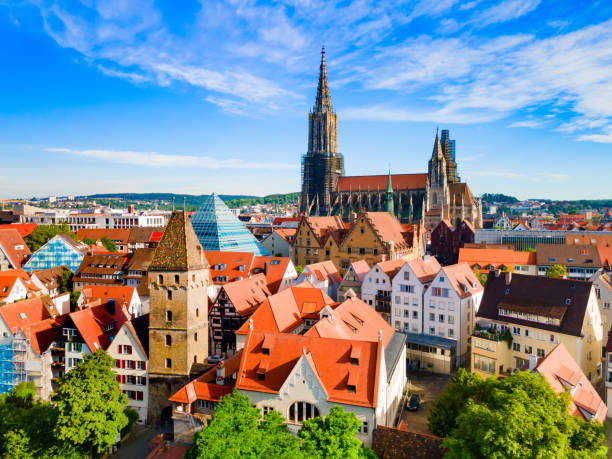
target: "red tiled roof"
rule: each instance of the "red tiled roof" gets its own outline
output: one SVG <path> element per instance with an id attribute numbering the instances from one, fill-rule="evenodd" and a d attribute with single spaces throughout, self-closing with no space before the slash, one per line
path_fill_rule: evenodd
<path id="1" fill-rule="evenodd" d="M 86 239 L 94 239 L 99 242 L 103 237 L 107 237 L 113 241 L 123 244 L 127 244 L 130 232 L 130 229 L 126 229 L 110 228 L 106 229 L 96 228 L 84 228 L 78 230 L 76 234 L 77 238 L 82 241 Z"/>
<path id="2" fill-rule="evenodd" d="M 250 314 L 271 294 L 266 285 L 266 280 L 264 274 L 258 274 L 252 277 L 228 283 L 221 287 L 240 316 L 245 316 Z"/>
<path id="3" fill-rule="evenodd" d="M 305 336 L 313 336 L 361 341 L 369 341 L 373 342 L 378 341 L 379 331 L 383 332 L 383 343 L 386 347 L 395 330 L 389 325 L 375 309 L 368 305 L 358 298 L 354 297 L 346 300 L 332 311 L 330 311 L 328 316 L 320 320 L 309 330 L 305 334 Z"/>
<path id="4" fill-rule="evenodd" d="M 282 280 L 288 267 L 290 262 L 290 258 L 286 257 L 260 256 L 255 256 L 252 262 L 250 273 L 252 275 L 262 273 L 264 273 L 268 287 L 272 293 L 276 293 L 281 286 Z"/>
<path id="5" fill-rule="evenodd" d="M 30 254 L 30 251 L 19 232 L 15 229 L 0 229 L 0 251 L 4 252 L 7 257 L 15 268 L 20 268 Z M 5 227 L 10 225 L 1 225 Z"/>
<path id="6" fill-rule="evenodd" d="M 412 246 L 412 235 L 409 241 L 407 239 L 408 232 L 405 231 L 398 219 L 387 212 L 366 212 L 365 216 L 383 244 L 388 244 L 391 240 L 396 250 L 401 250 Z"/>
<path id="7" fill-rule="evenodd" d="M 250 318 L 253 322 L 254 330 L 269 332 L 289 332 L 301 324 L 304 318 L 318 318 L 318 313 L 327 305 L 335 305 L 334 300 L 317 288 L 300 287 L 294 286 L 269 297 L 258 308 Z M 249 320 L 236 331 L 237 334 L 247 334 L 249 329 Z"/>
<path id="8" fill-rule="evenodd" d="M 360 282 L 363 282 L 364 279 L 367 274 L 370 270 L 371 269 L 366 260 L 361 260 L 351 263 L 351 266 L 352 270 L 355 274 Z M 347 272 L 348 274 L 348 269 Z"/>
<path id="9" fill-rule="evenodd" d="M 297 228 L 278 228 L 273 231 L 276 233 L 284 239 L 289 242 L 291 242 L 295 236 L 296 232 L 297 232 Z"/>
<path id="10" fill-rule="evenodd" d="M 337 191 L 378 190 L 384 191 L 387 187 L 388 175 L 371 175 L 369 176 L 361 176 L 339 177 L 337 184 Z M 419 174 L 397 174 L 391 175 L 392 186 L 394 190 L 417 189 L 424 189 L 427 181 L 427 174 L 417 173 Z"/>
<path id="11" fill-rule="evenodd" d="M 287 222 L 300 222 L 302 218 L 296 217 L 275 217 L 272 224 L 274 226 L 280 226 L 282 223 Z"/>
<path id="12" fill-rule="evenodd" d="M 559 343 L 546 357 L 539 362 L 535 370 L 545 378 L 549 383 L 554 391 L 559 394 L 566 392 L 566 385 L 575 388 L 569 408 L 571 414 L 575 416 L 581 416 L 589 422 L 590 418 L 584 416 L 579 408 L 587 412 L 600 422 L 604 422 L 607 414 L 607 409 L 605 404 L 579 366 L 565 347 L 563 343 Z"/>
<path id="13" fill-rule="evenodd" d="M 26 271 L 21 268 L 16 269 L 7 270 L 3 271 L 0 271 L 0 281 L 4 287 L 8 285 L 13 286 L 17 277 L 21 280 L 24 285 L 29 293 L 35 293 L 40 292 L 40 289 L 32 282 L 30 277 Z M 2 295 L 3 288 L 0 288 L 0 297 L 4 295 Z"/>
<path id="14" fill-rule="evenodd" d="M 251 331 L 246 339 L 236 385 L 238 389 L 258 392 L 277 393 L 285 382 L 302 356 L 306 359 L 323 388 L 328 402 L 373 407 L 377 406 L 377 396 L 383 347 L 382 342 L 357 341 L 281 333 L 266 333 Z M 351 350 L 359 348 L 359 365 L 353 365 L 350 358 Z M 264 339 L 269 350 L 269 355 L 265 355 L 262 350 Z M 355 386 L 354 394 L 349 391 L 349 378 Z M 259 374 L 265 374 L 262 380 Z M 260 371 L 260 366 L 266 369 Z"/>
<path id="15" fill-rule="evenodd" d="M 204 251 L 205 256 L 210 266 L 210 277 L 213 284 L 222 285 L 237 280 L 238 277 L 245 278 L 248 276 L 254 257 L 254 253 L 223 251 Z M 221 282 L 217 280 L 217 276 L 227 277 L 227 282 Z M 225 265 L 225 269 L 215 269 L 215 268 Z M 238 269 L 242 266 L 242 270 Z"/>
<path id="16" fill-rule="evenodd" d="M 121 308 L 124 304 L 129 305 L 133 298 L 136 288 L 132 286 L 99 285 L 98 285 L 86 285 L 81 289 L 86 299 L 86 303 L 96 299 L 101 299 L 103 304 L 112 299 L 117 307 Z"/>
<path id="17" fill-rule="evenodd" d="M 64 320 L 63 316 L 55 319 L 50 318 L 21 327 L 24 334 L 29 341 L 34 351 L 39 355 L 47 350 L 49 346 L 57 336 L 61 329 L 61 325 Z"/>
<path id="18" fill-rule="evenodd" d="M 396 259 L 377 263 L 375 266 L 380 270 L 385 273 L 391 280 L 404 265 L 406 261 L 402 259 Z"/>
<path id="19" fill-rule="evenodd" d="M 457 264 L 443 267 L 442 269 L 458 296 L 462 298 L 473 295 L 484 290 L 483 286 L 478 280 L 470 267 L 467 263 L 459 263 Z"/>
<path id="20" fill-rule="evenodd" d="M 328 260 L 322 262 L 310 264 L 305 266 L 303 272 L 302 272 L 304 276 L 311 274 L 315 276 L 318 280 L 322 281 L 329 277 L 333 279 L 339 284 L 342 280 L 342 279 L 332 261 Z"/>
<path id="21" fill-rule="evenodd" d="M 16 333 L 18 329 L 50 318 L 50 313 L 40 297 L 33 298 L 24 300 L 0 307 L 0 315 L 12 334 Z"/>
<path id="22" fill-rule="evenodd" d="M 101 349 L 106 349 L 110 343 L 110 337 L 115 335 L 127 319 L 125 314 L 120 306 L 115 306 L 115 313 L 111 315 L 106 304 L 88 307 L 82 310 L 70 313 L 69 315 L 91 352 L 95 352 L 97 348 L 95 346 L 96 342 Z M 103 327 L 114 324 L 113 330 L 105 331 Z"/>
<path id="23" fill-rule="evenodd" d="M 435 257 L 429 256 L 426 260 L 422 257 L 406 262 L 411 268 L 413 272 L 421 283 L 429 282 L 434 279 L 438 272 L 440 271 L 441 267 L 439 263 Z"/>
<path id="24" fill-rule="evenodd" d="M 12 224 L 0 225 L 0 230 L 13 229 L 17 230 L 21 237 L 24 237 L 32 233 L 35 228 L 38 225 L 34 223 L 25 223 L 21 224 Z"/>
<path id="25" fill-rule="evenodd" d="M 303 222 L 308 225 L 318 240 L 320 244 L 326 240 L 326 238 L 335 233 L 343 234 L 347 231 L 345 225 L 339 216 L 335 216 L 333 217 L 303 217 Z"/>
<path id="26" fill-rule="evenodd" d="M 459 253 L 459 263 L 466 262 L 472 269 L 475 265 L 479 265 L 481 270 L 488 270 L 488 266 L 493 266 L 493 269 L 498 269 L 504 266 L 506 267 L 516 265 L 536 265 L 536 252 L 523 252 L 519 251 L 502 249 L 474 248 L 460 248 Z"/>

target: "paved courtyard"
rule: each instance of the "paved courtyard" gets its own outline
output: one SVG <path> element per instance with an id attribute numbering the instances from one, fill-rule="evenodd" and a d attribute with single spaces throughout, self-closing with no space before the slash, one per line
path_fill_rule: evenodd
<path id="1" fill-rule="evenodd" d="M 421 399 L 421 404 L 417 412 L 409 411 L 405 408 L 402 418 L 410 430 L 420 433 L 430 434 L 427 425 L 427 419 L 433 402 L 445 389 L 452 376 L 446 375 L 440 375 L 423 372 L 408 372 L 407 377 L 408 380 L 407 387 L 409 394 L 415 393 L 420 395 Z"/>

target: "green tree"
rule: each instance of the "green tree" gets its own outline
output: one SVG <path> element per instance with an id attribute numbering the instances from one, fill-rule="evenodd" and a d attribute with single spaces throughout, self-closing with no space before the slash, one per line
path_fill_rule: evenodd
<path id="1" fill-rule="evenodd" d="M 568 393 L 557 395 L 544 378 L 534 372 L 517 372 L 501 380 L 491 378 L 484 380 L 479 376 L 460 369 L 440 398 L 435 402 L 429 417 L 429 425 L 433 433 L 444 436 L 443 447 L 447 450 L 446 458 L 479 458 L 483 457 L 500 458 L 510 457 L 523 458 L 590 457 L 603 459 L 608 455 L 605 443 L 605 427 L 598 422 L 588 423 L 581 418 L 572 416 L 568 410 L 570 398 Z"/>
<path id="2" fill-rule="evenodd" d="M 488 278 L 487 274 L 481 273 L 479 270 L 475 269 L 474 268 L 474 273 L 476 277 L 483 287 L 486 285 L 487 279 Z"/>
<path id="3" fill-rule="evenodd" d="M 546 269 L 546 276 L 550 278 L 563 278 L 567 277 L 567 268 L 562 265 L 556 264 Z"/>
<path id="4" fill-rule="evenodd" d="M 302 428 L 297 434 L 302 441 L 302 450 L 306 457 L 313 458 L 375 458 L 373 451 L 363 446 L 362 442 L 355 437 L 361 424 L 354 413 L 346 412 L 342 407 L 334 406 L 325 418 L 318 417 L 304 421 Z"/>
<path id="5" fill-rule="evenodd" d="M 75 290 L 70 293 L 70 303 L 71 311 L 77 310 L 76 309 L 78 300 L 81 294 L 81 290 Z"/>
<path id="6" fill-rule="evenodd" d="M 91 245 L 95 245 L 97 242 L 98 241 L 94 238 L 85 238 L 82 242 L 90 246 Z"/>
<path id="7" fill-rule="evenodd" d="M 301 265 L 296 265 L 295 268 L 298 275 L 299 276 L 302 272 L 304 269 L 305 268 Z"/>
<path id="8" fill-rule="evenodd" d="M 187 459 L 206 458 L 270 457 L 281 458 L 298 458 L 302 456 L 299 447 L 299 442 L 288 430 L 284 420 L 280 414 L 274 411 L 267 413 L 262 422 L 260 410 L 251 404 L 247 396 L 241 394 L 234 390 L 232 394 L 223 397 L 207 426 L 194 435 L 193 445 L 186 455 Z"/>
<path id="9" fill-rule="evenodd" d="M 130 433 L 132 429 L 134 424 L 139 418 L 139 412 L 129 406 L 125 408 L 124 413 L 128 421 L 124 428 L 121 431 L 121 437 L 123 437 L 129 433 Z"/>
<path id="10" fill-rule="evenodd" d="M 117 247 L 115 243 L 109 238 L 105 236 L 104 235 L 101 239 L 101 241 L 102 245 L 110 252 L 115 252 L 117 251 Z"/>
<path id="11" fill-rule="evenodd" d="M 3 436 L 2 441 L 5 452 L 2 456 L 3 459 L 35 459 L 30 449 L 29 438 L 22 429 L 7 431 Z"/>
<path id="12" fill-rule="evenodd" d="M 66 234 L 74 240 L 77 241 L 76 235 L 71 232 L 67 224 L 62 224 L 58 225 L 37 225 L 30 234 L 24 237 L 24 240 L 31 252 L 34 252 L 42 246 L 50 239 L 59 234 Z"/>
<path id="13" fill-rule="evenodd" d="M 114 373 L 111 369 L 114 360 L 103 350 L 98 350 L 94 354 L 89 355 L 63 378 L 60 382 L 55 401 L 58 409 L 58 417 L 55 433 L 56 437 L 72 444 L 82 453 L 95 457 L 101 454 L 111 445 L 115 443 L 116 436 L 129 421 L 124 412 L 127 403 L 127 398 L 120 390 Z"/>
<path id="14" fill-rule="evenodd" d="M 64 269 L 60 277 L 58 282 L 60 293 L 71 292 L 73 287 L 73 281 L 72 283 L 73 276 L 73 272 L 68 269 Z"/>

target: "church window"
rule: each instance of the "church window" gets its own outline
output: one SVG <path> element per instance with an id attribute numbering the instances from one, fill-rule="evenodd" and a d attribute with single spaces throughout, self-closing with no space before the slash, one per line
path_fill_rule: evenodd
<path id="1" fill-rule="evenodd" d="M 319 411 L 317 407 L 309 403 L 305 402 L 295 402 L 290 406 L 289 411 L 288 420 L 290 423 L 301 424 L 305 420 L 314 418 L 319 416 Z"/>

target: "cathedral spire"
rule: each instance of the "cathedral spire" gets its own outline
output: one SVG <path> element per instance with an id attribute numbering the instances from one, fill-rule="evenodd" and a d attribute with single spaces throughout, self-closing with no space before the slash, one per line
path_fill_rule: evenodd
<path id="1" fill-rule="evenodd" d="M 436 131 L 436 135 L 432 154 L 432 158 L 442 159 L 444 156 L 440 140 L 438 128 Z"/>
<path id="2" fill-rule="evenodd" d="M 320 74 L 319 77 L 316 101 L 315 110 L 316 113 L 320 113 L 326 111 L 331 111 L 331 105 L 328 85 L 326 72 L 325 51 L 324 47 L 322 47 L 321 54 Z"/>
<path id="3" fill-rule="evenodd" d="M 394 200 L 392 184 L 390 169 L 389 168 L 388 180 L 386 194 L 386 208 L 385 210 L 392 215 L 395 215 L 394 210 Z"/>

